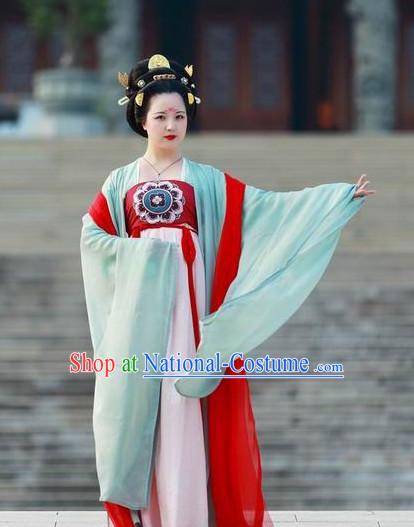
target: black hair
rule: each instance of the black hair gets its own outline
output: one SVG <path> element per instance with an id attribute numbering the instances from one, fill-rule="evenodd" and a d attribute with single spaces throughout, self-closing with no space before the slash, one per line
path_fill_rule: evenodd
<path id="1" fill-rule="evenodd" d="M 189 104 L 188 97 L 188 93 L 192 93 L 194 97 L 197 95 L 193 77 L 189 75 L 182 65 L 173 60 L 168 59 L 171 68 L 163 67 L 148 71 L 148 66 L 149 58 L 137 62 L 134 67 L 130 70 L 128 77 L 128 87 L 125 92 L 129 99 L 126 111 L 126 118 L 129 125 L 134 132 L 144 137 L 148 137 L 147 132 L 143 129 L 142 124 L 145 120 L 148 112 L 150 99 L 154 95 L 164 93 L 178 93 L 182 97 L 186 110 L 188 121 L 192 121 L 195 117 L 197 109 L 197 102 Z M 172 79 L 152 80 L 153 74 L 174 73 L 177 78 Z M 139 91 L 144 94 L 142 106 L 137 105 L 135 101 L 135 97 Z M 146 85 L 141 88 L 136 84 L 140 80 L 145 81 Z M 185 84 L 181 81 L 182 77 L 186 80 Z"/>

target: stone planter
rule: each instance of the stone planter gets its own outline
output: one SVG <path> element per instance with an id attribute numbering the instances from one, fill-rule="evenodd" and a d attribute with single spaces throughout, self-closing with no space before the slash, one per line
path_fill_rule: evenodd
<path id="1" fill-rule="evenodd" d="M 98 80 L 95 72 L 79 68 L 59 68 L 55 69 L 42 70 L 35 73 L 33 82 L 34 90 L 34 97 L 42 106 L 48 112 L 72 112 L 95 113 L 98 95 Z"/>
<path id="2" fill-rule="evenodd" d="M 48 136 L 57 135 L 85 135 L 105 132 L 105 127 L 102 119 L 96 114 L 98 101 L 100 94 L 100 87 L 97 74 L 93 71 L 80 68 L 64 67 L 46 70 L 41 70 L 35 73 L 33 79 L 33 95 L 35 100 L 40 106 L 43 112 L 43 117 L 37 125 L 39 134 Z"/>

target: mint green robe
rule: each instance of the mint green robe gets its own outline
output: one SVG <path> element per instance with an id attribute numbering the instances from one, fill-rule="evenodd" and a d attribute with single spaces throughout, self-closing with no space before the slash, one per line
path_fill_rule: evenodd
<path id="1" fill-rule="evenodd" d="M 117 369 L 108 377 L 96 373 L 93 419 L 97 471 L 100 488 L 100 500 L 118 503 L 133 509 L 141 509 L 148 505 L 154 455 L 161 380 L 144 378 L 141 373 L 124 373 L 120 371 L 122 358 L 147 352 L 165 356 L 175 295 L 175 283 L 180 245 L 153 238 L 128 238 L 125 225 L 123 199 L 128 189 L 136 184 L 137 160 L 110 172 L 102 188 L 117 235 L 110 235 L 96 225 L 89 213 L 84 214 L 80 245 L 83 280 L 94 358 L 112 357 L 117 361 Z M 243 206 L 242 249 L 237 276 L 229 287 L 223 303 L 217 311 L 200 320 L 201 341 L 197 352 L 197 356 L 212 357 L 219 351 L 223 362 L 235 352 L 249 353 L 275 332 L 301 305 L 319 281 L 327 267 L 339 240 L 341 230 L 363 204 L 367 198 L 352 199 L 357 184 L 332 183 L 290 192 L 269 191 L 246 185 Z M 206 305 L 209 310 L 216 255 L 225 214 L 226 194 L 224 173 L 214 167 L 184 158 L 183 179 L 194 186 L 200 243 L 203 253 L 206 276 Z M 191 374 L 175 383 L 177 391 L 184 397 L 206 397 L 220 384 L 221 378 L 193 378 Z M 144 362 L 138 362 L 141 371 Z"/>

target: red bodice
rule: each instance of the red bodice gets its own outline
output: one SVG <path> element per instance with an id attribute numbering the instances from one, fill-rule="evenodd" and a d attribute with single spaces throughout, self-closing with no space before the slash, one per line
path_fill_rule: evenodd
<path id="1" fill-rule="evenodd" d="M 152 181 L 138 183 L 128 190 L 124 199 L 124 208 L 127 234 L 133 238 L 139 238 L 142 230 L 150 228 L 173 227 L 182 229 L 181 246 L 187 269 L 190 298 L 195 344 L 197 349 L 200 338 L 194 280 L 192 266 L 196 256 L 196 248 L 190 230 L 198 231 L 195 200 L 194 187 L 190 184 L 180 180 L 160 180 L 160 182 Z"/>
<path id="2" fill-rule="evenodd" d="M 127 234 L 131 237 L 138 237 L 141 230 L 152 227 L 173 227 L 185 224 L 197 232 L 198 230 L 195 200 L 194 187 L 185 181 L 177 180 L 160 180 L 159 184 L 155 181 L 140 182 L 129 189 L 125 195 L 124 204 Z"/>

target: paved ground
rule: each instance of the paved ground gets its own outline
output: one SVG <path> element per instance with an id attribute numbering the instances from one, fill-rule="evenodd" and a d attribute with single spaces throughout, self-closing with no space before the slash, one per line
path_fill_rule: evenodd
<path id="1" fill-rule="evenodd" d="M 414 511 L 272 511 L 271 514 L 274 521 L 274 527 L 396 527 L 414 527 Z M 0 516 L 0 527 L 76 527 L 80 526 L 91 527 L 107 527 L 106 513 L 99 511 L 22 511 L 18 512 L 10 511 L 1 511 Z"/>

